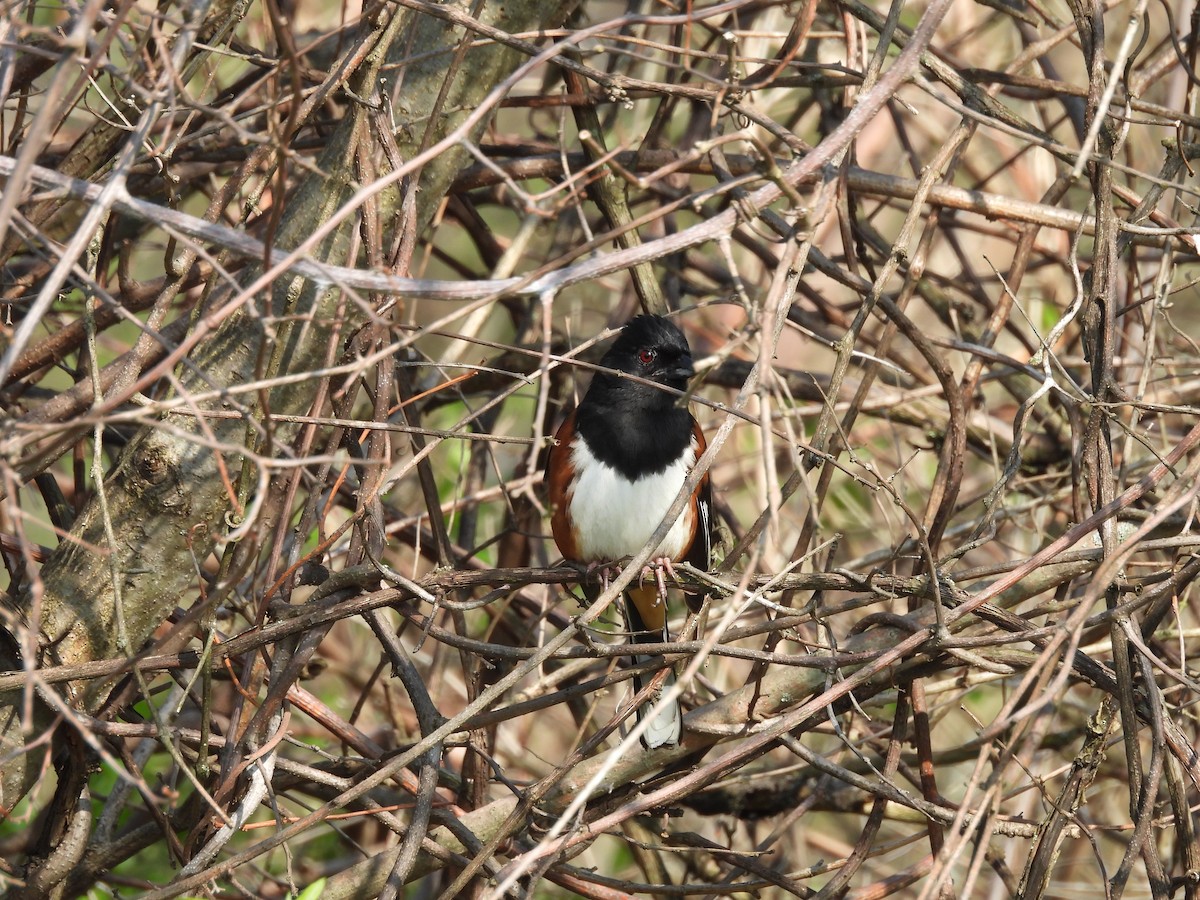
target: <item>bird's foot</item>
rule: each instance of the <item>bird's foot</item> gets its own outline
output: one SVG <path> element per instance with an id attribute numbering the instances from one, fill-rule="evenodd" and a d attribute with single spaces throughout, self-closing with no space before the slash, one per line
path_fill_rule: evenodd
<path id="1" fill-rule="evenodd" d="M 598 581 L 602 590 L 607 590 L 614 575 L 620 572 L 620 567 L 609 563 L 595 562 L 584 564 L 573 564 L 581 573 L 582 581 L 589 583 L 594 583 Z"/>
<path id="2" fill-rule="evenodd" d="M 663 556 L 653 560 L 643 570 L 642 577 L 646 578 L 652 575 L 656 583 L 660 597 L 665 603 L 667 598 L 667 589 L 664 572 L 674 581 L 678 581 L 678 577 L 674 569 L 674 560 L 667 556 Z"/>
<path id="3" fill-rule="evenodd" d="M 593 563 L 591 565 L 593 576 L 599 578 L 603 590 L 607 591 L 613 578 L 620 574 L 621 567 L 608 563 Z"/>

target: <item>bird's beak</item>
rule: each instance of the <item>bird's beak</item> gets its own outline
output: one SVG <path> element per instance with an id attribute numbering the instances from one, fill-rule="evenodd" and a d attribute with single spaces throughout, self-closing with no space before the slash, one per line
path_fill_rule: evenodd
<path id="1" fill-rule="evenodd" d="M 681 380 L 685 381 L 689 380 L 694 376 L 695 372 L 691 356 L 684 356 L 679 359 L 674 366 L 664 374 L 671 380 Z"/>

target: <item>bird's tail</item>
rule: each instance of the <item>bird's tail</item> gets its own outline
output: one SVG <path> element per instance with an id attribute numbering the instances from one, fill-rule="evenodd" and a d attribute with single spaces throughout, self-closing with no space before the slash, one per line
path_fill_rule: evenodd
<path id="1" fill-rule="evenodd" d="M 670 640 L 666 623 L 666 604 L 655 586 L 633 588 L 627 592 L 623 606 L 628 629 L 633 643 L 662 643 Z M 655 715 L 641 737 L 642 744 L 648 749 L 679 744 L 682 732 L 682 709 L 676 699 Z M 641 722 L 658 702 L 658 697 L 652 697 L 636 709 L 637 720 Z M 639 692 L 654 674 L 635 676 L 633 682 L 635 692 Z M 663 692 L 675 683 L 674 673 L 669 668 L 662 686 Z M 634 665 L 640 665 L 655 658 L 651 655 L 634 655 Z"/>

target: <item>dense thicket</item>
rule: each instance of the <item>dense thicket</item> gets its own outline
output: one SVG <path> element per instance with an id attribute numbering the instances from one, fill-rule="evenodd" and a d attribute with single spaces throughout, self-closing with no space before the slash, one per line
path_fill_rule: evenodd
<path id="1" fill-rule="evenodd" d="M 402 0 L 370 5 L 7 3 L 0 46 L 0 547 L 5 565 L 0 620 L 0 880 L 12 896 L 315 896 L 625 896 L 1196 897 L 1200 875 L 1194 812 L 1200 797 L 1196 499 L 1200 436 L 1196 290 L 1197 16 L 1185 3 L 734 1 L 704 5 Z M 549 434 L 588 380 L 610 329 L 640 310 L 676 315 L 698 359 L 692 407 L 709 434 L 711 472 L 726 539 L 710 573 L 681 567 L 679 577 L 711 591 L 699 621 L 680 602 L 667 647 L 688 711 L 683 746 L 646 753 L 626 734 L 631 654 L 608 591 L 560 563 L 549 537 L 540 469 Z"/>

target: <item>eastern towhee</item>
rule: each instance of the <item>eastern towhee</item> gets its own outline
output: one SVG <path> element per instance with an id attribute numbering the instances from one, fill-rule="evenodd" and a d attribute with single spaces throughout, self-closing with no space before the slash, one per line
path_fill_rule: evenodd
<path id="1" fill-rule="evenodd" d="M 556 544 L 567 560 L 585 564 L 610 563 L 641 551 L 665 516 L 706 444 L 704 434 L 677 394 L 658 389 L 657 384 L 683 391 L 694 372 L 690 348 L 682 332 L 666 318 L 642 314 L 628 322 L 601 361 L 600 367 L 648 379 L 651 385 L 602 370 L 596 373 L 584 398 L 558 429 L 547 460 L 546 477 L 552 509 L 552 530 Z M 708 567 L 712 542 L 711 485 L 706 473 L 685 508 L 653 555 L 656 565 L 669 569 L 672 562 L 686 561 L 705 571 Z M 668 641 L 666 598 L 660 584 L 629 587 L 622 607 L 633 642 L 658 643 Z M 680 742 L 683 714 L 677 703 L 654 718 L 641 737 L 648 750 Z M 635 665 L 650 660 L 652 656 L 634 656 Z M 639 721 L 653 703 L 637 710 Z M 633 683 L 639 692 L 643 684 L 638 677 Z M 670 672 L 664 686 L 674 683 Z"/>

